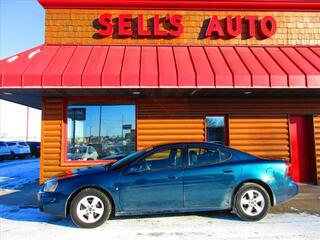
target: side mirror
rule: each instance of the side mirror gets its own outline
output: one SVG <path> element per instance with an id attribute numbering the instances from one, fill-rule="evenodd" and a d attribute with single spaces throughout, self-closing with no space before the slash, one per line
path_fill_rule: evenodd
<path id="1" fill-rule="evenodd" d="M 132 166 L 130 167 L 127 169 L 126 169 L 124 173 L 126 174 L 124 175 L 136 175 L 140 173 L 141 172 L 140 168 L 139 168 L 136 166 Z"/>

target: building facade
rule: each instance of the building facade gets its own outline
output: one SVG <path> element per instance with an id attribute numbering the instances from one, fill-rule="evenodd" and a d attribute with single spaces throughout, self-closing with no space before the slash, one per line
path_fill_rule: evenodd
<path id="1" fill-rule="evenodd" d="M 46 43 L 0 62 L 0 94 L 4 98 L 42 109 L 42 132 L 40 182 L 71 169 L 113 160 L 137 150 L 163 143 L 182 141 L 215 141 L 266 158 L 286 159 L 292 163 L 294 180 L 298 182 L 320 183 L 320 2 L 311 0 L 287 1 L 278 0 L 260 1 L 212 1 L 152 0 L 148 1 L 110 0 L 38 0 L 46 10 Z"/>

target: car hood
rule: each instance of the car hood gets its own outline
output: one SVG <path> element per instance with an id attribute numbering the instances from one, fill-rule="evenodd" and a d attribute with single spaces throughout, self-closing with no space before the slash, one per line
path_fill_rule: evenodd
<path id="1" fill-rule="evenodd" d="M 91 166 L 77 169 L 66 171 L 61 175 L 59 175 L 48 180 L 62 180 L 68 178 L 72 178 L 77 176 L 86 175 L 95 174 L 108 171 L 109 170 L 108 165 L 109 164 L 100 164 L 102 165 Z"/>
<path id="2" fill-rule="evenodd" d="M 92 166 L 76 169 L 69 171 L 66 172 L 67 174 L 70 173 L 74 175 L 85 175 L 95 173 L 103 172 L 108 171 L 108 164 L 102 164 L 100 165 Z"/>

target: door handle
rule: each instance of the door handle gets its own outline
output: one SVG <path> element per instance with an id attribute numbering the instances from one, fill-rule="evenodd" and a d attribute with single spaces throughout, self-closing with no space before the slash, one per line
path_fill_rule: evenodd
<path id="1" fill-rule="evenodd" d="M 223 172 L 226 173 L 232 173 L 234 171 L 231 169 L 223 169 Z"/>
<path id="2" fill-rule="evenodd" d="M 175 176 L 168 176 L 168 179 L 173 180 L 177 179 L 177 177 Z"/>

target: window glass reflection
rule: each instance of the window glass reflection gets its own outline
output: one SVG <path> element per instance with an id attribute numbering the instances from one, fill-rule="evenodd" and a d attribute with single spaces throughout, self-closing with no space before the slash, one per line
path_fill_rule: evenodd
<path id="1" fill-rule="evenodd" d="M 79 160 L 83 161 L 94 160 L 100 160 L 119 159 L 135 151 L 135 105 L 95 105 L 91 106 L 79 105 L 70 105 L 68 108 L 68 146 L 67 157 L 68 161 L 72 161 Z"/>
<path id="2" fill-rule="evenodd" d="M 225 117 L 223 116 L 209 116 L 211 117 L 206 117 L 206 127 L 207 141 L 214 142 L 222 144 L 225 144 Z"/>

